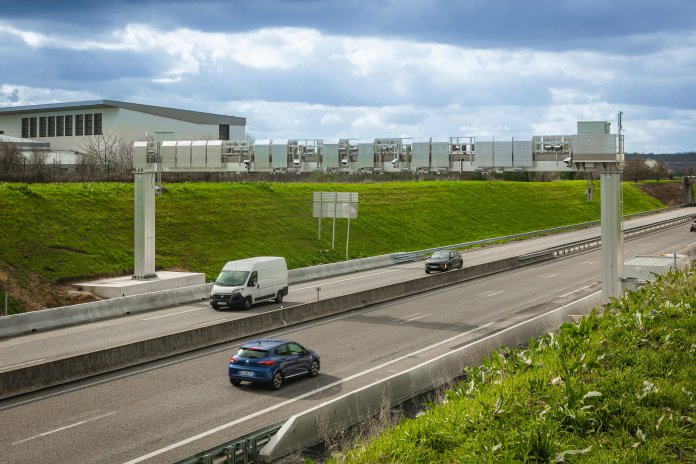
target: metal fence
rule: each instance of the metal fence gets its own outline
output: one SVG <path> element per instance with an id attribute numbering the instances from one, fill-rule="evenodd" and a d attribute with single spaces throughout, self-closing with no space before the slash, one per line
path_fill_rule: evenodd
<path id="1" fill-rule="evenodd" d="M 178 461 L 174 464 L 247 464 L 256 463 L 259 451 L 282 426 L 285 421 L 282 421 L 238 438 L 203 452 L 199 453 L 194 456 Z"/>

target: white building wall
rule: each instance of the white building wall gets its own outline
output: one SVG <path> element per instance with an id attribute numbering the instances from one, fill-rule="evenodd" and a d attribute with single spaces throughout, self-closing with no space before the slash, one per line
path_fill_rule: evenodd
<path id="1" fill-rule="evenodd" d="M 156 133 L 173 133 L 173 140 L 201 140 L 206 139 L 217 140 L 219 136 L 219 124 L 198 124 L 135 111 L 122 108 L 105 107 L 107 108 L 76 108 L 71 110 L 51 111 L 10 115 L 0 115 L 0 131 L 4 131 L 5 135 L 16 137 L 22 137 L 22 117 L 37 118 L 43 117 L 73 115 L 73 121 L 72 130 L 75 134 L 76 124 L 75 118 L 76 114 L 97 113 L 102 113 L 102 134 L 107 134 L 113 130 L 119 131 L 126 144 L 135 141 L 144 141 L 146 132 L 150 137 L 156 137 Z M 36 137 L 35 139 L 50 143 L 52 151 L 84 151 L 88 138 L 93 136 L 73 136 Z M 229 125 L 229 139 L 234 140 L 245 140 L 245 126 Z"/>
<path id="2" fill-rule="evenodd" d="M 21 138 L 21 117 L 17 115 L 0 115 L 0 131 L 4 131 L 4 135 L 7 135 L 12 137 Z"/>

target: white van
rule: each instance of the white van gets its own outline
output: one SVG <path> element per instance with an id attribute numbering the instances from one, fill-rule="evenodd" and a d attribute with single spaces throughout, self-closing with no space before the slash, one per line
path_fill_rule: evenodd
<path id="1" fill-rule="evenodd" d="M 210 296 L 210 303 L 213 309 L 237 307 L 248 309 L 257 302 L 268 300 L 273 300 L 277 303 L 281 303 L 284 296 L 288 294 L 288 274 L 286 262 L 283 257 L 273 257 L 265 256 L 227 262 L 214 283 Z"/>

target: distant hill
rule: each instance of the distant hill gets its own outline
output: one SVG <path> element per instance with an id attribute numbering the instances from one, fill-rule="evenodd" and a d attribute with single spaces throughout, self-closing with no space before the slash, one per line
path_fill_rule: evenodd
<path id="1" fill-rule="evenodd" d="M 678 176 L 685 175 L 696 175 L 696 151 L 690 152 L 671 154 L 657 154 L 651 153 L 647 154 L 643 153 L 625 153 L 625 160 L 627 161 L 636 158 L 659 160 L 663 160 L 666 164 L 668 169 Z"/>

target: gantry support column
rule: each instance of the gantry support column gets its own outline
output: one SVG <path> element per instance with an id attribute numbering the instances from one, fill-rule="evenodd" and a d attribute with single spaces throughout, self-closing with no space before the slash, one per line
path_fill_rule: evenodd
<path id="1" fill-rule="evenodd" d="M 133 279 L 147 280 L 156 278 L 155 269 L 155 179 L 156 174 L 155 170 L 149 171 L 137 169 L 134 174 L 135 194 L 135 209 L 134 213 L 135 231 L 134 239 L 135 247 Z"/>
<path id="2" fill-rule="evenodd" d="M 602 299 L 604 303 L 609 302 L 611 297 L 620 297 L 623 292 L 622 284 L 623 268 L 623 242 L 622 219 L 623 202 L 621 184 L 621 170 L 616 170 L 600 172 L 601 182 L 601 238 L 602 260 Z"/>

